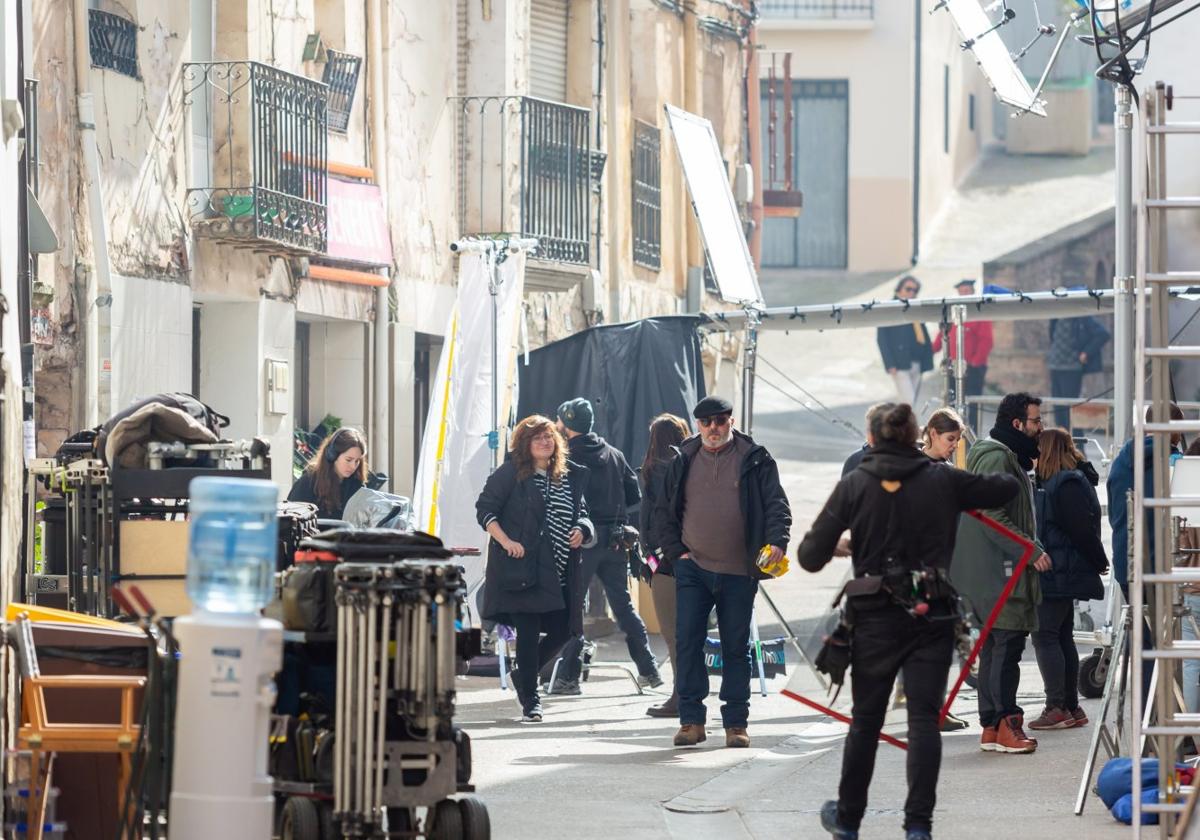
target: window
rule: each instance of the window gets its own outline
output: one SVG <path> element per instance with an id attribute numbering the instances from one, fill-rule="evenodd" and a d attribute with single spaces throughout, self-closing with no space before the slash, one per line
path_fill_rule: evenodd
<path id="1" fill-rule="evenodd" d="M 654 270 L 661 268 L 661 179 L 660 130 L 655 126 L 635 120 L 634 129 L 632 205 L 633 217 L 633 259 L 635 263 Z"/>
<path id="2" fill-rule="evenodd" d="M 89 9 L 89 43 L 91 60 L 94 67 L 113 70 L 136 79 L 140 78 L 137 65 L 136 42 L 137 27 L 134 22 L 110 13 L 94 9 Z"/>
<path id="3" fill-rule="evenodd" d="M 948 154 L 950 150 L 950 69 L 948 65 L 944 65 L 943 84 L 943 151 Z"/>
<path id="4" fill-rule="evenodd" d="M 354 99 L 362 58 L 333 50 L 327 50 L 327 59 L 324 69 L 322 81 L 329 86 L 328 101 L 328 129 L 340 133 L 346 133 Z"/>

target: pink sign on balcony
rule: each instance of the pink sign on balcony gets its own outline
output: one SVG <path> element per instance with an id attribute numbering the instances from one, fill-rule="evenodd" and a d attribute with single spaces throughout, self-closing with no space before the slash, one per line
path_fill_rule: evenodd
<path id="1" fill-rule="evenodd" d="M 391 265 L 393 258 L 387 219 L 380 189 L 377 185 L 358 182 L 344 181 L 331 176 L 328 180 L 328 230 L 327 255 L 331 258 L 365 264 L 383 266 Z"/>

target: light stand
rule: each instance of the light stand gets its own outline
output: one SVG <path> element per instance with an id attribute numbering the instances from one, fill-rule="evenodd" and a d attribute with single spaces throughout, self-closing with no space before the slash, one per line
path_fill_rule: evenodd
<path id="1" fill-rule="evenodd" d="M 747 306 L 744 310 L 746 318 L 743 372 L 743 419 L 742 426 L 746 434 L 752 436 L 758 336 L 758 329 L 762 319 L 761 310 L 752 306 Z"/>

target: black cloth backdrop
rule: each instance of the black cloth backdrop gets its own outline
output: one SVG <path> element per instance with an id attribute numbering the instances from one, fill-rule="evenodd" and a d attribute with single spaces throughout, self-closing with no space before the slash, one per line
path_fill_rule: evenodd
<path id="1" fill-rule="evenodd" d="M 698 329 L 699 318 L 692 316 L 669 316 L 622 324 L 595 327 L 530 352 L 528 366 L 521 356 L 518 361 L 519 388 L 518 419 L 534 414 L 543 414 L 554 420 L 556 408 L 569 398 L 584 397 L 592 403 L 595 415 L 594 431 L 622 452 L 636 470 L 645 455 L 650 420 L 666 411 L 684 418 L 694 427 L 690 412 L 695 403 L 706 395 Z"/>

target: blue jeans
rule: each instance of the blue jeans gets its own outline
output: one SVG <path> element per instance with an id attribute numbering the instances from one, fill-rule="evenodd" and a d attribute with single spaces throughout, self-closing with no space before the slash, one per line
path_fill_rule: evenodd
<path id="1" fill-rule="evenodd" d="M 679 693 L 680 725 L 704 724 L 706 720 L 705 701 L 709 693 L 709 678 L 704 657 L 708 615 L 716 607 L 723 661 L 722 681 L 720 693 L 723 728 L 745 728 L 748 719 L 751 672 L 751 659 L 749 649 L 750 625 L 758 581 L 748 576 L 723 574 L 706 571 L 690 559 L 681 559 L 675 563 L 676 598 L 676 688 Z"/>

